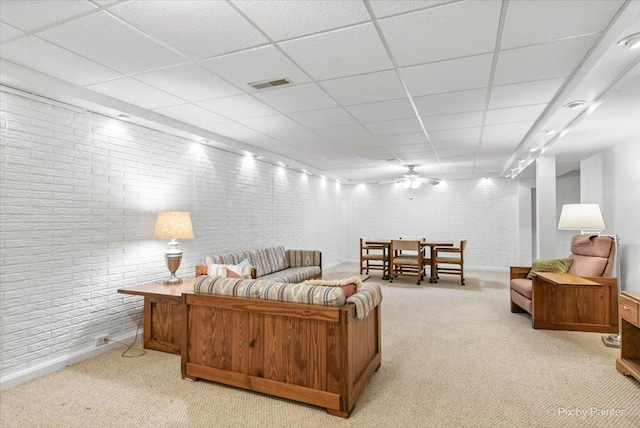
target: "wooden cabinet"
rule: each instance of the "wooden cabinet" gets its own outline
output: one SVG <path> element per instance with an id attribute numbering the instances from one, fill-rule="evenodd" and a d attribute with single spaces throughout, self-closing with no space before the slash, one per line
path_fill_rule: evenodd
<path id="1" fill-rule="evenodd" d="M 145 348 L 177 354 L 181 353 L 182 293 L 193 292 L 194 277 L 184 279 L 183 283 L 174 285 L 164 285 L 161 280 L 119 289 L 119 293 L 144 296 L 144 332 L 143 339 Z"/>
<path id="2" fill-rule="evenodd" d="M 616 362 L 616 367 L 618 371 L 624 375 L 630 375 L 640 382 L 640 292 L 623 292 L 620 297 L 619 308 L 621 316 L 621 353 L 620 357 Z"/>
<path id="3" fill-rule="evenodd" d="M 618 311 L 616 278 L 602 277 L 580 277 L 564 273 L 547 273 L 537 272 L 533 282 L 533 296 L 532 319 L 533 328 L 540 329 L 550 329 L 607 333 L 618 333 Z"/>

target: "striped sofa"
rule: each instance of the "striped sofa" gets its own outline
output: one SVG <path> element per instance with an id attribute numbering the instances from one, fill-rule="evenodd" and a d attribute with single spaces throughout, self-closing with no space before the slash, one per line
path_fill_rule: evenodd
<path id="1" fill-rule="evenodd" d="M 381 364 L 381 324 L 380 303 L 382 298 L 379 284 L 363 283 L 360 290 L 346 299 L 343 288 L 305 284 L 282 283 L 268 280 L 201 276 L 195 279 L 193 292 L 182 294 L 182 331 L 181 363 L 182 377 L 194 380 L 203 379 L 322 407 L 331 415 L 348 418 L 354 409 L 357 399 Z"/>
<path id="2" fill-rule="evenodd" d="M 246 259 L 253 268 L 251 278 L 287 283 L 298 283 L 308 279 L 321 278 L 322 274 L 322 263 L 321 252 L 316 250 L 287 250 L 282 246 L 276 246 L 229 253 L 210 255 L 204 257 L 203 264 L 196 267 L 196 276 L 208 275 L 211 267 L 215 265 L 236 265 Z"/>

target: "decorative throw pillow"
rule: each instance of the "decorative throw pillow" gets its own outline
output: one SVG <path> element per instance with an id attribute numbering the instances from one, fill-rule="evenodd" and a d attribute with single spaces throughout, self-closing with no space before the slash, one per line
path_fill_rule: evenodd
<path id="1" fill-rule="evenodd" d="M 252 278 L 252 271 L 253 267 L 249 265 L 250 266 L 234 265 L 226 265 L 227 273 L 227 277 L 239 278 L 243 278 L 248 279 Z M 236 274 L 233 277 L 230 273 Z"/>
<path id="2" fill-rule="evenodd" d="M 345 279 L 337 280 L 307 280 L 303 282 L 303 284 L 324 286 L 328 286 L 341 287 L 345 291 L 345 295 L 347 298 L 359 291 L 362 286 L 362 282 L 360 278 L 356 276 Z"/>
<path id="3" fill-rule="evenodd" d="M 207 272 L 208 276 L 217 277 L 226 277 L 227 275 L 227 269 L 226 265 L 218 264 L 209 264 L 208 266 L 208 270 Z"/>
<path id="4" fill-rule="evenodd" d="M 251 266 L 251 265 L 250 261 L 246 258 L 245 258 L 236 265 L 239 266 Z"/>
<path id="5" fill-rule="evenodd" d="M 565 273 L 568 271 L 573 261 L 570 257 L 565 259 L 560 259 L 538 260 L 533 263 L 530 271 L 528 275 L 527 274 L 527 279 L 531 279 L 535 276 L 535 272 Z"/>

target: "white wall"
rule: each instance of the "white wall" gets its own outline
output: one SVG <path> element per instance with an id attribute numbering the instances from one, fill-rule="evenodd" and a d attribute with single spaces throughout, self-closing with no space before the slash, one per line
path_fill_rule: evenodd
<path id="1" fill-rule="evenodd" d="M 633 291 L 640 291 L 640 223 L 639 219 L 640 206 L 640 134 L 634 140 L 626 142 L 622 142 L 582 162 L 581 167 L 582 174 L 581 187 L 583 197 L 596 197 L 601 194 L 602 198 L 601 207 L 606 227 L 604 234 L 616 234 L 620 237 L 621 245 L 619 250 L 622 290 Z M 593 180 L 592 175 L 602 174 L 602 180 Z M 583 200 L 582 202 L 601 202 L 595 201 Z"/>
<path id="2" fill-rule="evenodd" d="M 580 171 L 572 171 L 556 179 L 556 225 L 558 224 L 563 204 L 576 203 L 580 203 Z M 559 258 L 567 257 L 571 252 L 571 240 L 573 236 L 580 233 L 580 231 L 557 230 L 556 235 L 556 256 Z"/>
<path id="3" fill-rule="evenodd" d="M 424 184 L 413 192 L 413 199 L 409 199 L 412 191 L 403 188 L 398 184 L 365 184 L 345 186 L 343 192 L 347 205 L 346 259 L 358 260 L 358 238 L 363 237 L 375 238 L 412 237 L 425 237 L 430 240 L 458 241 L 462 239 L 468 240 L 465 252 L 465 266 L 470 268 L 507 271 L 510 265 L 517 265 L 519 260 L 518 189 L 516 180 L 502 179 L 446 180 L 435 186 Z"/>
<path id="4" fill-rule="evenodd" d="M 117 288 L 168 276 L 162 255 L 168 243 L 151 239 L 157 211 L 190 210 L 196 239 L 179 243 L 185 254 L 178 276 L 193 274 L 194 266 L 207 253 L 275 245 L 291 248 L 322 250 L 324 266 L 343 260 L 344 212 L 340 185 L 131 124 L 127 124 L 80 109 L 17 93 L 1 93 L 1 192 L 0 359 L 2 380 L 91 347 L 93 335 L 105 333 L 114 336 L 134 329 L 142 307 L 142 298 L 117 294 Z"/>

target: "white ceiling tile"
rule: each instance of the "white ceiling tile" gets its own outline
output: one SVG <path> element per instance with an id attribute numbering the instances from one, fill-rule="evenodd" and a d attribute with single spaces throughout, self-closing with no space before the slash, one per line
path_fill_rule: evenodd
<path id="1" fill-rule="evenodd" d="M 475 112 L 471 112 L 434 116 L 426 117 L 422 118 L 427 131 L 432 131 L 449 129 L 479 127 L 483 125 L 484 113 L 483 111 L 479 111 Z"/>
<path id="2" fill-rule="evenodd" d="M 428 133 L 430 138 L 434 143 L 439 142 L 445 142 L 459 140 L 471 140 L 475 139 L 479 140 L 481 133 L 482 128 L 478 127 L 476 128 L 469 128 L 437 131 L 433 131 Z"/>
<path id="3" fill-rule="evenodd" d="M 367 123 L 363 125 L 374 135 L 391 135 L 407 133 L 407 134 L 420 132 L 422 129 L 416 117 L 411 119 L 404 119 L 380 122 Z"/>
<path id="4" fill-rule="evenodd" d="M 351 124 L 355 124 L 356 122 L 351 115 L 349 115 L 343 108 L 333 108 L 329 109 L 317 110 L 312 111 L 289 114 L 289 117 L 308 127 L 313 128 L 330 127 Z"/>
<path id="5" fill-rule="evenodd" d="M 389 69 L 393 67 L 377 32 L 372 23 L 342 29 L 281 43 L 281 48 L 298 64 L 307 72 L 317 80 L 322 80 Z"/>
<path id="6" fill-rule="evenodd" d="M 506 85 L 498 86 L 492 88 L 489 106 L 490 109 L 548 103 L 550 102 L 565 82 L 566 78 L 553 79 Z"/>
<path id="7" fill-rule="evenodd" d="M 494 137 L 498 138 L 511 138 L 521 140 L 530 129 L 534 122 L 520 122 L 516 123 L 485 126 L 483 132 L 483 137 L 490 138 Z"/>
<path id="8" fill-rule="evenodd" d="M 138 75 L 135 78 L 160 89 L 186 100 L 194 102 L 208 99 L 224 97 L 243 93 L 242 91 L 206 70 L 194 64 L 184 64 L 178 66 L 167 68 Z"/>
<path id="9" fill-rule="evenodd" d="M 313 110 L 323 109 L 337 106 L 336 102 L 330 97 L 316 84 L 310 83 L 309 84 L 290 86 L 272 88 L 262 91 L 254 93 L 254 96 L 272 107 L 284 113 L 289 113 Z"/>
<path id="10" fill-rule="evenodd" d="M 421 116 L 426 116 L 484 110 L 486 103 L 487 89 L 476 89 L 440 94 L 417 97 L 413 99 Z"/>
<path id="11" fill-rule="evenodd" d="M 381 102 L 364 104 L 347 107 L 347 109 L 355 118 L 364 123 L 369 122 L 376 122 L 388 120 L 405 119 L 415 117 L 415 113 L 408 99 L 399 99 L 397 100 L 385 101 Z"/>
<path id="12" fill-rule="evenodd" d="M 272 132 L 270 135 L 277 139 L 294 147 L 307 149 L 317 147 L 325 147 L 329 146 L 334 150 L 336 147 L 315 133 L 305 129 L 301 129 L 296 131 L 284 132 Z"/>
<path id="13" fill-rule="evenodd" d="M 371 0 L 369 1 L 377 18 L 382 18 L 388 16 L 407 12 L 419 9 L 428 8 L 447 3 L 452 0 L 410 0 L 400 1 L 378 0 Z"/>
<path id="14" fill-rule="evenodd" d="M 384 144 L 388 146 L 402 145 L 405 144 L 414 144 L 418 143 L 423 144 L 427 144 L 427 139 L 423 131 L 418 133 L 407 134 L 389 135 L 379 137 Z"/>
<path id="15" fill-rule="evenodd" d="M 574 36 L 604 31 L 611 20 L 625 1 L 617 0 L 598 1 L 588 0 L 574 1 L 521 1 L 509 2 L 501 44 L 501 49 L 537 44 Z"/>
<path id="16" fill-rule="evenodd" d="M 202 61 L 202 65 L 237 86 L 248 92 L 254 92 L 258 90 L 248 84 L 252 83 L 276 80 L 286 78 L 295 84 L 305 83 L 311 81 L 309 77 L 274 46 L 266 46 Z"/>
<path id="17" fill-rule="evenodd" d="M 131 74 L 166 66 L 184 61 L 181 57 L 161 46 L 105 12 L 101 12 L 49 29 L 38 34 L 43 38 L 95 61 L 123 73 Z"/>
<path id="18" fill-rule="evenodd" d="M 243 141 L 247 138 L 255 137 L 257 135 L 262 135 L 256 131 L 238 123 L 229 121 L 230 122 L 224 122 L 212 124 L 202 125 L 201 127 L 206 130 L 234 139 L 241 141 Z"/>
<path id="19" fill-rule="evenodd" d="M 397 73 L 393 70 L 380 72 L 326 81 L 320 83 L 340 104 L 349 105 L 366 103 L 404 98 L 407 98 Z"/>
<path id="20" fill-rule="evenodd" d="M 491 0 L 483 1 L 457 2 L 440 7 L 380 20 L 380 25 L 387 41 L 399 66 L 405 66 L 485 53 L 494 51 L 502 2 Z"/>
<path id="21" fill-rule="evenodd" d="M 130 78 L 123 78 L 90 86 L 88 88 L 95 91 L 132 104 L 151 109 L 174 105 L 183 104 L 185 101 L 180 99 L 146 84 Z"/>
<path id="22" fill-rule="evenodd" d="M 35 37 L 24 37 L 1 46 L 2 58 L 24 66 L 81 86 L 100 82 L 122 76 L 122 74 Z"/>
<path id="23" fill-rule="evenodd" d="M 417 96 L 488 87 L 492 64 L 493 53 L 470 57 L 402 68 L 400 70 L 412 96 Z"/>
<path id="24" fill-rule="evenodd" d="M 430 145 L 425 143 L 421 143 L 419 144 L 404 144 L 392 146 L 390 149 L 395 153 L 404 155 L 414 153 L 419 153 L 428 152 L 433 153 L 432 149 Z"/>
<path id="25" fill-rule="evenodd" d="M 250 119 L 254 118 L 278 115 L 277 111 L 249 95 L 242 95 L 197 102 L 198 105 L 209 110 L 234 120 Z"/>
<path id="26" fill-rule="evenodd" d="M 547 105 L 548 104 L 539 104 L 535 105 L 488 110 L 486 116 L 485 125 L 491 125 L 509 123 L 514 122 L 535 121 L 542 113 Z"/>
<path id="27" fill-rule="evenodd" d="M 352 125 L 344 125 L 335 127 L 323 128 L 319 128 L 316 132 L 331 141 L 337 141 L 345 139 L 349 139 L 361 137 L 367 137 L 371 135 L 365 128 L 358 124 Z"/>
<path id="28" fill-rule="evenodd" d="M 476 138 L 472 139 L 463 139 L 440 142 L 433 143 L 435 150 L 440 154 L 447 152 L 449 153 L 458 152 L 456 153 L 465 152 L 472 152 L 475 156 L 475 152 L 479 145 L 479 140 Z"/>
<path id="29" fill-rule="evenodd" d="M 168 44 L 193 59 L 199 59 L 243 49 L 265 43 L 267 39 L 226 2 L 220 1 L 138 1 L 122 4 L 109 10 L 143 32 Z"/>
<path id="30" fill-rule="evenodd" d="M 345 1 L 277 1 L 271 0 L 269 1 L 234 1 L 235 5 L 274 40 L 281 40 L 329 30 L 340 27 L 363 22 L 371 19 L 363 2 Z"/>
<path id="31" fill-rule="evenodd" d="M 521 139 L 516 138 L 504 137 L 485 137 L 484 135 L 482 139 L 481 150 L 482 153 L 501 153 L 510 152 L 516 148 L 520 143 Z"/>
<path id="32" fill-rule="evenodd" d="M 70 1 L 30 0 L 28 1 L 4 1 L 0 2 L 0 15 L 3 22 L 19 29 L 26 31 L 31 31 L 80 14 L 96 9 L 96 6 L 87 1 Z"/>
<path id="33" fill-rule="evenodd" d="M 9 40 L 21 35 L 25 33 L 24 32 L 10 26 L 1 22 L 0 23 L 0 43 L 4 43 Z M 4 51 L 2 53 L 4 57 Z M 3 49 L 4 50 L 4 46 Z"/>
<path id="34" fill-rule="evenodd" d="M 365 160 L 374 161 L 378 161 L 395 158 L 394 154 L 388 149 L 383 147 L 375 148 L 356 148 L 358 147 L 349 149 L 349 152 Z"/>
<path id="35" fill-rule="evenodd" d="M 500 52 L 494 78 L 494 84 L 499 85 L 570 76 L 589 50 L 598 39 L 598 35 L 591 35 L 544 44 L 514 49 Z"/>
<path id="36" fill-rule="evenodd" d="M 382 141 L 385 137 L 367 135 L 369 136 L 357 137 L 339 140 L 340 147 L 347 149 L 355 148 L 370 147 L 383 147 L 384 145 Z"/>
<path id="37" fill-rule="evenodd" d="M 176 119 L 195 126 L 210 124 L 229 121 L 227 119 L 193 104 L 184 104 L 180 105 L 155 109 L 157 113 Z"/>
<path id="38" fill-rule="evenodd" d="M 265 134 L 279 133 L 302 130 L 304 129 L 303 127 L 288 117 L 281 115 L 273 116 L 251 119 L 238 121 L 242 124 Z"/>

